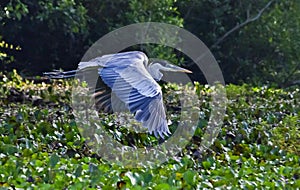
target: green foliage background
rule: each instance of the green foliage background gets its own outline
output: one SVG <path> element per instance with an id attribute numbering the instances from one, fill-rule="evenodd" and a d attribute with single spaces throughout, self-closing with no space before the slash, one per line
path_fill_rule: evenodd
<path id="1" fill-rule="evenodd" d="M 0 188 L 55 189 L 188 189 L 210 188 L 231 189 L 300 189 L 300 115 L 300 95 L 299 90 L 300 66 L 299 62 L 300 40 L 300 4 L 298 0 L 255 0 L 251 1 L 235 0 L 128 0 L 122 1 L 100 0 L 3 0 L 0 5 L 0 130 Z M 105 161 L 86 146 L 85 140 L 78 131 L 70 103 L 72 80 L 64 81 L 49 81 L 39 77 L 32 81 L 24 78 L 54 69 L 74 69 L 87 49 L 97 40 L 110 31 L 129 24 L 148 21 L 169 23 L 185 28 L 200 38 L 211 50 L 219 63 L 227 83 L 238 83 L 239 86 L 231 84 L 226 86 L 229 101 L 222 129 L 213 145 L 205 154 L 199 154 L 199 148 L 210 114 L 209 102 L 214 89 L 196 82 L 193 90 L 198 94 L 200 114 L 199 124 L 191 141 L 180 153 L 162 165 L 155 168 L 144 167 L 133 169 L 125 168 Z M 193 70 L 194 65 L 183 55 L 167 47 L 146 44 L 131 48 L 144 51 L 151 57 L 167 59 L 176 64 L 181 64 L 194 71 L 191 79 L 206 83 L 201 73 Z M 142 146 L 159 143 L 155 137 L 147 134 L 136 134 L 128 129 L 119 127 L 115 123 L 111 126 L 104 121 L 103 125 L 109 132 L 117 134 L 115 138 L 120 142 Z M 170 92 L 184 93 L 184 88 L 173 84 L 162 84 L 165 102 L 168 108 L 175 108 L 179 104 Z M 170 128 L 175 131 L 179 113 L 168 109 L 173 122 Z M 270 4 L 255 21 L 242 25 L 248 19 L 254 18 L 269 2 Z M 220 41 L 234 27 L 238 28 Z"/>
<path id="2" fill-rule="evenodd" d="M 228 85 L 226 89 L 229 101 L 222 129 L 213 145 L 204 154 L 199 154 L 199 149 L 202 137 L 206 128 L 210 112 L 208 104 L 213 88 L 196 83 L 194 90 L 199 96 L 199 103 L 200 114 L 199 123 L 191 142 L 178 154 L 165 163 L 157 167 L 125 168 L 103 160 L 86 146 L 85 141 L 78 131 L 75 120 L 70 107 L 70 99 L 72 80 L 63 81 L 59 80 L 49 83 L 42 83 L 36 84 L 24 79 L 14 72 L 9 75 L 2 75 L 0 82 L 1 87 L 0 96 L 0 145 L 0 186 L 4 187 L 50 189 L 95 189 L 99 188 L 106 189 L 167 189 L 218 188 L 225 189 L 229 188 L 248 189 L 295 189 L 300 188 L 300 154 L 299 150 L 300 108 L 298 103 L 300 99 L 299 88 L 294 88 L 282 90 L 277 88 Z M 140 142 L 156 143 L 157 139 L 150 135 L 138 134 L 116 127 L 108 129 L 123 135 L 116 138 L 120 141 L 130 142 L 138 146 Z M 164 84 L 163 88 L 166 105 L 178 105 L 170 95 L 184 93 L 185 88 L 172 84 Z M 180 113 L 174 112 L 172 118 L 172 131 Z M 103 126 L 107 126 L 104 121 Z"/>
<path id="3" fill-rule="evenodd" d="M 138 1 L 134 0 L 117 1 L 103 0 L 59 0 L 55 1 L 45 0 L 5 0 L 0 6 L 0 39 L 2 40 L 0 52 L 1 68 L 11 70 L 17 67 L 19 72 L 27 74 L 39 74 L 48 70 L 61 68 L 65 70 L 75 68 L 88 47 L 105 34 L 115 29 L 129 24 L 148 21 L 169 23 L 185 28 L 200 38 L 211 50 L 219 62 L 226 81 L 233 83 L 249 82 L 260 85 L 270 83 L 282 87 L 299 84 L 299 53 L 300 3 L 296 0 L 256 0 L 252 1 L 220 0 L 155 0 L 151 1 L 145 0 Z M 181 60 L 182 55 L 156 46 L 145 45 L 134 49 L 140 49 L 152 56 L 168 59 L 177 64 L 183 64 L 189 67 L 194 68 L 189 59 Z M 220 41 L 225 34 L 233 28 L 256 16 L 269 2 L 270 4 L 256 20 L 240 27 Z M 193 79 L 205 82 L 199 71 L 194 73 Z M 10 44 L 19 49 L 8 47 L 2 44 Z"/>

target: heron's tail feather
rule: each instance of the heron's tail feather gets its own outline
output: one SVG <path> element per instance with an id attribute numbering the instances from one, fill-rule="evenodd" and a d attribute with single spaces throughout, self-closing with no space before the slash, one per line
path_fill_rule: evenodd
<path id="1" fill-rule="evenodd" d="M 42 73 L 45 74 L 43 75 L 53 79 L 62 79 L 75 77 L 76 73 L 78 70 L 65 71 L 55 70 L 51 72 L 46 72 Z"/>

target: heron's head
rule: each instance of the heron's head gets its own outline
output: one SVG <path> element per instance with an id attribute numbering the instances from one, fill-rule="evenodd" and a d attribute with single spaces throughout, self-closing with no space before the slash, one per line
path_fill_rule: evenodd
<path id="1" fill-rule="evenodd" d="M 149 65 L 147 69 L 148 71 L 154 79 L 158 81 L 162 78 L 163 74 L 160 71 L 180 72 L 191 73 L 192 73 L 191 71 L 180 67 L 172 64 L 165 60 L 153 60 Z"/>

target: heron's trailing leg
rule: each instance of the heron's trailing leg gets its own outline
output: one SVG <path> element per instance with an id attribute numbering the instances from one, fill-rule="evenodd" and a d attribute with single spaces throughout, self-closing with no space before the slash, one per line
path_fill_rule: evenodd
<path id="1" fill-rule="evenodd" d="M 76 73 L 78 70 L 65 71 L 55 70 L 51 72 L 44 72 L 43 74 L 48 77 L 54 79 L 62 79 L 75 77 Z"/>

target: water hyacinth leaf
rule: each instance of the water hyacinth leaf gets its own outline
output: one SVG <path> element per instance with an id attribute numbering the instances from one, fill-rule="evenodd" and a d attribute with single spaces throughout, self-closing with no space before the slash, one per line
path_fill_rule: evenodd
<path id="1" fill-rule="evenodd" d="M 190 185 L 196 185 L 196 178 L 197 172 L 190 170 L 186 171 L 183 175 L 183 179 Z"/>
<path id="2" fill-rule="evenodd" d="M 60 160 L 59 156 L 55 153 L 51 155 L 50 158 L 49 162 L 51 167 L 54 168 L 59 161 Z"/>

